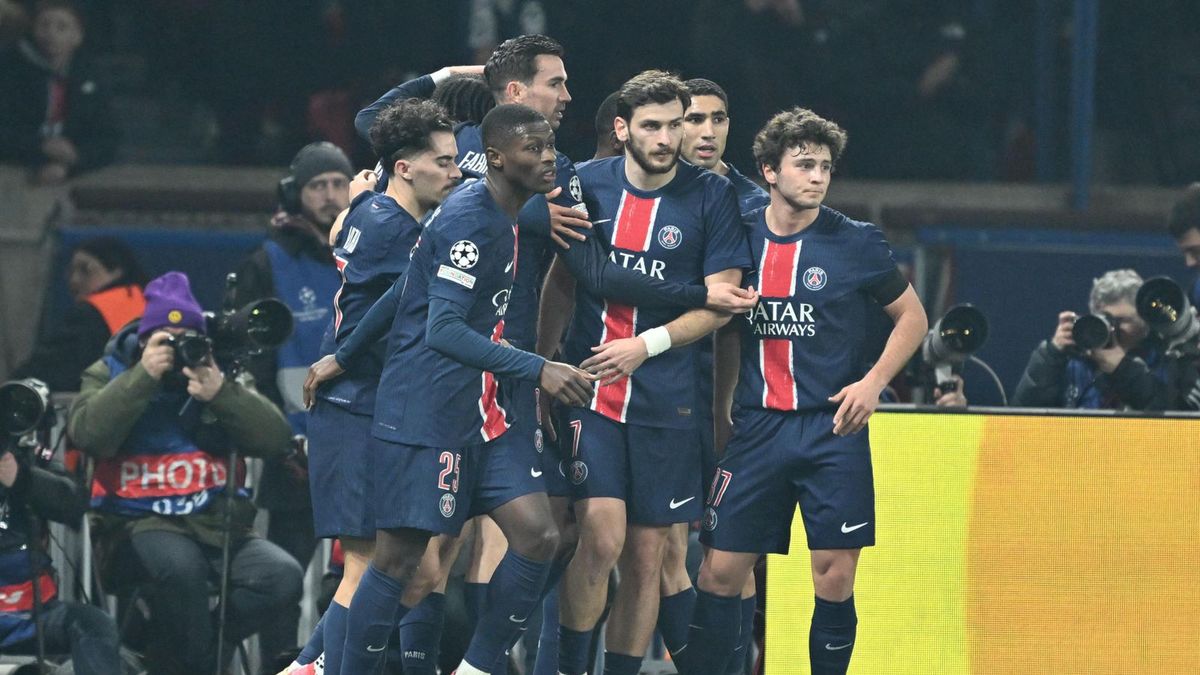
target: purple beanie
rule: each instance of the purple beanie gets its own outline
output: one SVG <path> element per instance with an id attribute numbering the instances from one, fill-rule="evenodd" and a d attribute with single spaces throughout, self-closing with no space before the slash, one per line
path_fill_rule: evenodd
<path id="1" fill-rule="evenodd" d="M 202 309 L 192 294 L 187 276 L 181 272 L 171 271 L 149 282 L 144 289 L 145 309 L 138 330 L 138 337 L 143 338 L 153 331 L 165 327 L 178 327 L 194 329 L 202 333 L 206 332 L 206 323 Z"/>

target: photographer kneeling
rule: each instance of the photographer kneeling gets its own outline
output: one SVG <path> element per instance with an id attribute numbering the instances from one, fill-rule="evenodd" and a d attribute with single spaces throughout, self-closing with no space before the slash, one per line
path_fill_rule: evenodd
<path id="1" fill-rule="evenodd" d="M 35 529 L 35 519 L 46 519 L 77 527 L 84 509 L 84 500 L 72 479 L 34 465 L 32 458 L 36 443 L 18 446 L 15 453 L 6 448 L 0 456 L 0 653 L 34 655 L 37 649 L 34 610 L 33 578 L 36 569 L 43 642 L 48 653 L 71 653 L 74 672 L 80 675 L 117 675 L 121 672 L 116 623 L 99 608 L 84 604 L 63 602 L 58 599 L 54 570 Z"/>
<path id="2" fill-rule="evenodd" d="M 1135 300 L 1143 280 L 1134 270 L 1112 270 L 1094 280 L 1089 302 L 1090 312 L 1106 319 L 1110 332 L 1108 343 L 1089 349 L 1080 348 L 1073 336 L 1073 328 L 1078 318 L 1074 312 L 1062 312 L 1054 335 L 1035 349 L 1013 395 L 1011 405 L 1023 407 L 1102 409 L 1160 410 L 1166 407 L 1168 396 L 1168 368 L 1160 340 L 1150 332 L 1146 323 L 1137 314 Z"/>
<path id="3" fill-rule="evenodd" d="M 243 493 L 230 500 L 225 492 L 230 450 L 261 457 L 279 455 L 289 450 L 291 431 L 280 410 L 253 389 L 250 378 L 227 378 L 208 356 L 192 367 L 178 367 L 183 344 L 206 332 L 206 321 L 184 274 L 171 271 L 146 285 L 146 310 L 139 324 L 132 324 L 115 335 L 106 356 L 84 371 L 81 391 L 70 412 L 68 431 L 76 446 L 96 459 L 92 493 L 96 537 L 103 545 L 102 567 L 124 571 L 135 561 L 151 584 L 146 588 L 155 632 L 146 654 L 165 672 L 207 673 L 215 668 L 216 634 L 208 599 L 220 582 L 226 521 L 230 528 L 229 602 L 226 612 L 226 646 L 251 635 L 284 606 L 299 601 L 303 574 L 298 564 L 280 548 L 251 534 L 256 509 Z M 237 466 L 233 480 L 239 486 L 245 467 Z"/>

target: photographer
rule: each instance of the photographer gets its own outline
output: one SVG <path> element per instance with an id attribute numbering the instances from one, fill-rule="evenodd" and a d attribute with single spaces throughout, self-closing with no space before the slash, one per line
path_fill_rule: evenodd
<path id="1" fill-rule="evenodd" d="M 1135 271 L 1126 269 L 1110 271 L 1094 281 L 1089 302 L 1090 311 L 1105 318 L 1112 330 L 1108 345 L 1088 350 L 1078 349 L 1072 336 L 1073 325 L 1077 318 L 1074 312 L 1060 312 L 1057 327 L 1051 339 L 1043 342 L 1035 349 L 1014 393 L 1011 405 L 1023 407 L 1154 410 L 1166 408 L 1168 394 L 1166 360 L 1160 343 L 1137 313 L 1134 301 L 1143 281 Z"/>
<path id="2" fill-rule="evenodd" d="M 288 451 L 291 431 L 279 410 L 252 387 L 252 379 L 227 377 L 213 363 L 211 354 L 192 367 L 179 367 L 181 339 L 204 334 L 207 324 L 184 275 L 172 271 L 146 285 L 146 310 L 139 325 L 132 325 L 115 335 L 109 354 L 84 372 L 81 391 L 70 412 L 68 430 L 76 446 L 96 459 L 91 502 L 95 511 L 95 537 L 101 542 L 100 569 L 126 573 L 122 579 L 133 583 L 152 582 L 146 590 L 156 632 L 146 655 L 165 672 L 210 673 L 215 665 L 215 622 L 209 608 L 210 589 L 221 584 L 222 544 L 230 536 L 229 600 L 225 633 L 228 646 L 250 635 L 301 596 L 301 568 L 282 549 L 251 534 L 256 509 L 241 491 L 232 501 L 225 490 L 229 451 L 235 449 L 247 456 L 271 457 Z M 238 463 L 234 481 L 240 484 L 245 468 Z"/>
<path id="3" fill-rule="evenodd" d="M 34 518 L 47 519 L 77 527 L 84 511 L 85 501 L 76 484 L 69 478 L 33 465 L 31 447 L 23 446 L 0 454 L 0 654 L 35 654 L 37 649 L 33 610 L 33 572 L 30 555 L 37 555 L 37 572 L 43 640 L 47 653 L 71 653 L 74 672 L 80 675 L 117 675 L 120 671 L 117 630 L 114 620 L 96 606 L 58 601 L 54 572 L 42 541 L 35 541 Z"/>

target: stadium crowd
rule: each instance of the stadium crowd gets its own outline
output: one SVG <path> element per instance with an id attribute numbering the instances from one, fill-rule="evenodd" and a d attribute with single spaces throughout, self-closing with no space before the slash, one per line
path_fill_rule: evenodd
<path id="1" fill-rule="evenodd" d="M 922 381 L 936 406 L 964 408 L 960 362 L 938 379 L 925 345 L 937 335 L 879 227 L 848 218 L 821 203 L 847 146 L 861 145 L 857 174 L 994 176 L 1003 144 L 961 145 L 956 138 L 989 139 L 977 125 L 987 103 L 964 26 L 941 15 L 922 17 L 939 37 L 871 107 L 839 106 L 835 84 L 852 80 L 843 71 L 824 72 L 812 96 L 732 97 L 722 85 L 738 78 L 732 64 L 712 57 L 661 61 L 693 79 L 654 69 L 582 94 L 570 76 L 576 57 L 546 35 L 562 17 L 539 2 L 479 3 L 460 44 L 485 66 L 430 64 L 429 72 L 372 93 L 375 101 L 327 127 L 340 143 L 290 141 L 291 162 L 263 243 L 238 263 L 223 305 L 206 314 L 182 272 L 147 279 L 131 242 L 100 236 L 77 245 L 66 271 L 73 305 L 49 323 L 14 378 L 77 394 L 65 416 L 70 471 L 49 449 L 44 425 L 14 431 L 0 462 L 0 654 L 68 654 L 79 673 L 133 673 L 127 646 L 150 673 L 202 673 L 231 667 L 247 637 L 258 634 L 260 672 L 557 673 L 637 674 L 656 635 L 684 675 L 758 672 L 763 554 L 788 551 L 792 512 L 801 505 L 816 591 L 809 646 L 813 673 L 845 673 L 855 642 L 854 576 L 860 551 L 876 542 L 867 422 L 878 404 Z M 1032 356 L 1011 404 L 1030 407 L 1155 411 L 1200 409 L 1196 326 L 1143 317 L 1141 275 L 1119 268 L 1095 280 L 1087 306 L 1105 333 L 1084 344 L 1080 316 L 1065 311 Z M 56 183 L 113 160 L 118 148 L 109 93 L 76 58 L 88 14 L 69 0 L 40 0 L 29 14 L 30 32 L 0 72 L 0 158 L 28 165 L 35 182 Z M 772 31 L 802 31 L 819 52 L 842 39 L 871 40 L 821 3 L 749 0 L 740 6 L 698 2 L 695 42 L 713 46 L 720 18 L 769 23 Z M 91 604 L 61 602 L 39 525 L 44 518 L 76 526 L 88 517 L 103 591 L 119 599 L 115 617 Z M 257 88 L 272 63 L 256 62 L 215 100 L 226 160 L 246 160 L 247 127 L 269 112 L 239 105 L 248 98 L 271 103 L 283 119 L 314 103 L 305 87 Z M 929 129 L 913 129 L 905 142 L 951 144 L 931 151 L 946 164 L 887 165 L 912 158 L 862 122 L 885 101 L 907 100 Z M 302 579 L 321 538 L 338 540 L 319 624 L 300 642 Z M 1200 268 L 1200 189 L 1184 193 L 1167 223 L 1189 267 Z M 305 23 L 322 3 L 263 3 L 263 19 Z M 889 318 L 886 344 L 873 351 L 859 328 L 880 308 Z M 315 72 L 316 32 L 308 44 L 258 44 L 278 59 L 301 53 Z M 557 148 L 560 136 L 595 140 L 591 160 L 574 162 Z M 326 3 L 324 20 L 366 21 L 372 13 L 351 3 Z M 215 3 L 197 11 L 230 31 L 238 7 Z M 768 68 L 746 85 L 753 91 L 785 80 Z M 519 640 L 528 662 L 509 663 Z M 271 321 L 285 307 L 287 331 Z M 255 61 L 234 53 L 209 58 Z"/>

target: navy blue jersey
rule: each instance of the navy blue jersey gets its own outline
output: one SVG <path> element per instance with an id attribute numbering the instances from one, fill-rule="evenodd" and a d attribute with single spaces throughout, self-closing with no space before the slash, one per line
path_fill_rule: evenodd
<path id="1" fill-rule="evenodd" d="M 732 183 L 738 198 L 741 213 L 745 214 L 768 205 L 770 201 L 769 193 L 748 177 L 740 172 L 733 165 L 725 163 L 729 170 L 726 176 Z"/>
<path id="2" fill-rule="evenodd" d="M 726 178 L 680 161 L 673 181 L 658 190 L 644 191 L 633 186 L 626 180 L 624 156 L 582 163 L 577 167 L 594 219 L 594 234 L 610 244 L 612 262 L 652 277 L 685 284 L 702 285 L 706 276 L 730 269 L 747 269 L 752 265 L 733 187 Z M 700 370 L 696 365 L 698 343 L 672 349 L 647 361 L 629 378 L 598 388 L 590 408 L 615 421 L 654 427 L 689 428 L 697 424 L 695 412 L 698 405 L 712 405 L 698 400 Z M 684 310 L 673 308 L 631 306 L 608 301 L 587 289 L 576 287 L 576 310 L 567 336 L 565 352 L 569 361 L 578 364 L 592 354 L 591 347 L 613 340 L 630 337 L 676 319 Z"/>
<path id="3" fill-rule="evenodd" d="M 536 341 L 536 329 L 541 285 L 554 254 L 553 242 L 550 238 L 550 218 L 545 196 L 536 193 L 522 208 L 517 219 L 520 230 L 519 258 L 523 263 L 514 282 L 509 314 L 506 318 L 506 340 L 520 349 L 532 349 Z M 457 162 L 464 175 L 486 176 L 487 164 L 479 126 L 465 123 L 456 129 L 458 152 Z M 586 209 L 583 205 L 581 185 L 573 163 L 565 154 L 556 153 L 556 186 L 563 188 L 554 201 L 561 205 L 580 209 L 586 218 Z"/>
<path id="4" fill-rule="evenodd" d="M 421 232 L 421 225 L 391 197 L 381 193 L 365 192 L 353 202 L 335 242 L 334 257 L 343 281 L 334 298 L 334 333 L 336 344 L 340 345 L 353 331 L 367 311 L 407 269 L 411 252 Z M 347 372 L 321 388 L 319 394 L 322 399 L 347 408 L 359 414 L 373 414 L 376 389 L 386 346 L 380 341 L 363 356 L 350 364 Z"/>
<path id="5" fill-rule="evenodd" d="M 897 270 L 893 254 L 882 232 L 873 224 L 854 221 L 823 205 L 816 220 L 801 232 L 784 238 L 768 229 L 763 208 L 746 215 L 745 221 L 758 268 L 747 280 L 761 292 L 760 302 L 748 316 L 733 319 L 741 325 L 741 365 L 735 400 L 740 407 L 781 410 L 812 410 L 835 407 L 827 398 L 863 376 L 865 339 L 864 324 L 872 297 L 867 288 Z"/>
<path id="6" fill-rule="evenodd" d="M 468 329 L 498 344 L 502 336 L 517 259 L 515 223 L 494 203 L 484 181 L 476 181 L 454 192 L 436 212 L 415 246 L 391 330 L 375 414 L 374 435 L 385 440 L 417 446 L 453 448 L 474 445 L 496 439 L 509 428 L 505 412 L 498 400 L 497 382 L 494 374 L 472 367 L 431 348 L 426 340 L 431 299 L 441 299 L 462 308 Z"/>

